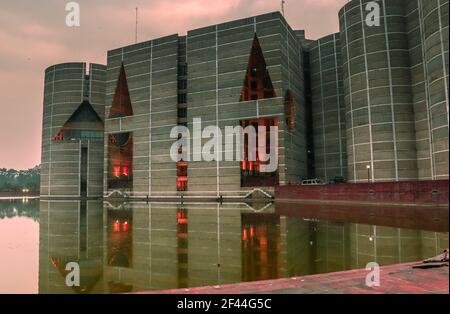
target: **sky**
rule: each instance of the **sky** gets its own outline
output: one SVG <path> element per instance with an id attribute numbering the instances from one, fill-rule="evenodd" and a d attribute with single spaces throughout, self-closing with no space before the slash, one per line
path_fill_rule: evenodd
<path id="1" fill-rule="evenodd" d="M 84 62 L 106 64 L 106 51 L 134 43 L 135 31 L 135 8 L 139 6 L 138 42 L 177 33 L 183 36 L 188 30 L 237 19 L 279 10 L 281 6 L 281 0 L 93 0 L 76 0 L 80 7 L 80 27 L 66 27 L 66 0 L 0 0 L 0 90 L 2 97 L 0 116 L 0 168 L 28 169 L 40 164 L 44 70 L 50 65 L 65 62 Z M 338 31 L 338 11 L 349 0 L 286 0 L 284 15 L 293 29 L 305 29 L 307 38 L 315 39 Z"/>

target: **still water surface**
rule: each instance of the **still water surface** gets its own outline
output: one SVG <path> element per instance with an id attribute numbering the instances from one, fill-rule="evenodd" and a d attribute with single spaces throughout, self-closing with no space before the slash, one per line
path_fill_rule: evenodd
<path id="1" fill-rule="evenodd" d="M 97 201 L 19 201 L 0 200 L 0 293 L 112 293 L 168 289 L 251 281 L 330 272 L 365 267 L 367 263 L 375 261 L 382 265 L 415 261 L 437 255 L 448 246 L 448 224 L 445 230 L 427 226 L 427 230 L 403 228 L 347 222 L 337 222 L 280 215 L 273 204 L 260 211 L 242 204 L 188 204 L 183 206 L 175 204 L 143 204 L 112 205 Z M 65 286 L 65 264 L 76 261 L 80 266 L 81 286 L 74 288 Z"/>

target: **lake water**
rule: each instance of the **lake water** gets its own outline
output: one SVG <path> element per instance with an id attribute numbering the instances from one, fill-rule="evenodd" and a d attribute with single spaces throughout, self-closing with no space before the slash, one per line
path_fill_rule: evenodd
<path id="1" fill-rule="evenodd" d="M 350 220 L 342 222 L 342 215 L 335 213 L 324 220 L 304 209 L 295 209 L 301 215 L 294 215 L 282 205 L 209 204 L 203 203 L 182 205 L 163 203 L 110 204 L 97 201 L 78 201 L 0 200 L 0 293 L 113 293 L 157 290 L 222 284 L 324 273 L 365 267 L 370 261 L 383 265 L 416 261 L 437 255 L 448 246 L 448 217 L 434 217 L 431 225 L 407 224 L 403 218 L 398 228 L 393 221 L 376 220 L 376 225 L 357 222 Z M 66 285 L 67 265 L 76 262 L 80 270 L 80 286 L 71 288 Z"/>

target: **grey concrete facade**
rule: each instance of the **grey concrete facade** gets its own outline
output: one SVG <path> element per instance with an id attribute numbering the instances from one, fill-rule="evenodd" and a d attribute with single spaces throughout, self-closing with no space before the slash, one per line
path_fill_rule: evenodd
<path id="1" fill-rule="evenodd" d="M 280 184 L 299 182 L 306 173 L 306 158 L 304 120 L 304 96 L 302 88 L 302 63 L 301 46 L 293 31 L 278 12 L 263 15 L 199 29 L 188 32 L 187 41 L 188 87 L 188 123 L 191 130 L 193 118 L 202 118 L 202 126 L 215 125 L 224 131 L 225 126 L 238 126 L 241 119 L 252 119 L 266 117 L 278 117 L 279 137 L 279 162 L 278 167 Z M 241 190 L 239 161 L 220 161 L 215 164 L 208 162 L 190 162 L 189 179 L 193 186 L 192 190 L 204 193 L 214 193 L 218 195 L 223 192 Z M 250 52 L 255 34 L 258 38 L 277 97 L 240 102 L 239 98 L 246 72 Z M 293 131 L 289 130 L 284 122 L 284 96 L 288 88 L 293 93 L 297 107 L 297 128 Z"/>
<path id="2" fill-rule="evenodd" d="M 108 56 L 106 104 L 106 117 L 108 117 L 118 78 L 120 67 L 124 64 L 133 111 L 133 116 L 118 118 L 107 118 L 105 124 L 105 148 L 108 147 L 107 138 L 109 134 L 124 132 L 132 132 L 134 140 L 133 163 L 133 195 L 164 195 L 168 192 L 176 192 L 177 172 L 176 163 L 170 159 L 170 149 L 174 141 L 170 136 L 171 129 L 177 125 L 177 102 L 178 90 L 177 86 L 178 62 L 178 47 L 179 39 L 177 35 L 172 35 L 163 38 L 109 51 Z M 105 167 L 105 192 L 107 188 L 108 169 Z M 107 150 L 105 150 L 105 166 L 108 162 Z"/>
<path id="3" fill-rule="evenodd" d="M 170 159 L 170 148 L 176 139 L 170 138 L 170 131 L 182 122 L 193 132 L 193 118 L 202 119 L 202 129 L 208 126 L 218 126 L 224 134 L 225 126 L 239 127 L 241 119 L 256 119 L 264 117 L 276 117 L 279 122 L 279 167 L 279 184 L 299 182 L 306 173 L 306 148 L 304 113 L 304 101 L 301 46 L 294 32 L 288 25 L 279 12 L 259 16 L 190 31 L 184 36 L 174 35 L 109 51 L 107 77 L 105 140 L 105 165 L 108 159 L 107 149 L 108 135 L 123 132 L 132 132 L 134 137 L 133 168 L 133 187 L 129 192 L 136 196 L 163 196 L 177 193 L 177 163 Z M 240 161 L 190 161 L 188 165 L 189 188 L 183 194 L 217 195 L 242 191 Z M 239 101 L 255 34 L 259 40 L 270 77 L 277 97 L 244 102 Z M 109 118 L 109 111 L 115 92 L 122 63 L 125 70 L 133 111 L 133 116 Z M 284 97 L 288 89 L 295 98 L 297 127 L 293 130 L 286 127 L 285 118 Z M 105 166 L 104 181 L 105 193 L 112 193 L 107 187 L 108 170 Z M 185 118 L 177 115 L 180 109 L 188 111 Z M 180 72 L 187 63 L 187 73 Z M 225 139 L 222 143 L 222 154 L 225 150 Z M 202 145 L 209 140 L 203 139 Z M 183 92 L 186 98 L 180 97 Z"/>
<path id="4" fill-rule="evenodd" d="M 403 12 L 403 1 L 392 0 L 378 2 L 380 6 L 380 26 L 367 26 L 365 5 L 368 1 L 353 1 L 346 5 L 340 12 L 341 39 L 343 52 L 343 69 L 346 109 L 348 160 L 348 179 L 353 182 L 368 181 L 368 165 L 370 181 L 393 181 L 417 179 L 417 168 L 414 130 L 414 113 L 411 94 L 409 62 L 408 39 L 404 31 L 405 19 Z"/>
<path id="5" fill-rule="evenodd" d="M 169 136 L 176 126 L 187 126 L 192 136 L 198 125 L 193 124 L 194 119 L 201 119 L 202 127 L 218 126 L 224 135 L 226 126 L 235 127 L 248 122 L 274 120 L 278 128 L 278 167 L 272 182 L 263 186 L 269 190 L 274 186 L 295 183 L 312 176 L 328 181 L 342 175 L 348 182 L 425 180 L 448 179 L 448 0 L 398 0 L 352 0 L 339 11 L 340 32 L 315 40 L 306 40 L 304 31 L 292 30 L 279 11 L 188 31 L 184 37 L 176 34 L 112 50 L 107 53 L 107 66 L 92 65 L 88 76 L 84 63 L 70 63 L 49 67 L 46 72 L 44 102 L 41 195 L 46 196 L 81 196 L 81 162 L 83 149 L 88 151 L 88 180 L 86 196 L 109 195 L 119 189 L 108 184 L 112 176 L 127 176 L 129 184 L 122 191 L 133 196 L 206 195 L 214 196 L 243 193 L 257 186 L 242 183 L 245 169 L 239 161 L 224 161 L 226 137 L 219 146 L 222 161 L 188 161 L 181 166 L 170 158 L 170 150 L 176 139 Z M 103 145 L 98 145 L 101 139 L 59 140 L 59 131 L 71 120 L 83 101 L 88 101 L 100 120 L 104 122 Z M 113 140 L 125 134 L 128 141 L 126 167 L 119 163 L 120 175 L 113 174 L 114 162 L 109 149 Z M 250 82 L 255 60 L 264 65 L 264 96 L 254 94 Z M 367 4 L 376 3 L 380 9 L 380 26 L 367 24 Z M 209 142 L 211 138 L 202 138 L 202 144 Z M 115 147 L 121 157 L 124 149 Z"/>
<path id="6" fill-rule="evenodd" d="M 411 77 L 415 116 L 418 175 L 419 179 L 443 179 L 448 178 L 448 55 L 448 1 L 418 1 L 406 1 L 405 13 L 407 21 L 410 55 Z"/>
<path id="7" fill-rule="evenodd" d="M 366 6 L 370 1 L 354 0 L 345 5 L 339 13 L 342 48 L 347 131 L 348 178 L 349 182 L 377 181 L 386 181 L 448 179 L 448 1 L 414 1 L 392 0 L 375 1 L 380 7 L 380 26 L 369 26 L 366 22 L 367 11 Z"/>
<path id="8" fill-rule="evenodd" d="M 336 177 L 336 176 L 347 177 L 346 138 L 345 109 L 341 50 L 339 34 L 332 34 L 313 42 L 309 47 L 311 71 L 311 93 L 312 97 L 311 101 L 313 126 L 313 136 L 315 163 L 315 172 L 316 176 L 327 181 Z"/>
<path id="9" fill-rule="evenodd" d="M 88 134 L 80 134 L 74 138 L 67 138 L 60 140 L 55 139 L 59 131 L 63 128 L 78 109 L 83 102 L 88 102 L 94 111 L 90 113 L 100 120 L 104 117 L 106 67 L 102 65 L 90 64 L 88 76 L 85 63 L 67 63 L 50 66 L 45 73 L 44 104 L 43 117 L 42 150 L 41 197 L 78 197 L 82 196 L 93 197 L 101 196 L 103 191 L 102 179 L 103 165 L 103 133 L 96 134 L 95 138 L 91 138 Z"/>

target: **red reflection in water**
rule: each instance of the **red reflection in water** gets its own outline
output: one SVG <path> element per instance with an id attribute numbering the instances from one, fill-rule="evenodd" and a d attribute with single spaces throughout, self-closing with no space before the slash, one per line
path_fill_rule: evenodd
<path id="1" fill-rule="evenodd" d="M 125 221 L 122 225 L 121 231 L 123 232 L 127 232 L 129 230 L 129 226 L 127 221 Z"/>
<path id="2" fill-rule="evenodd" d="M 133 237 L 131 225 L 132 225 L 132 212 L 127 210 L 120 211 L 110 210 L 108 213 L 108 232 L 107 236 L 108 242 L 108 266 L 127 267 L 132 267 L 132 237 Z"/>
<path id="3" fill-rule="evenodd" d="M 263 280 L 270 279 L 279 278 L 280 272 L 280 262 L 281 264 L 280 252 L 281 242 L 279 224 L 279 217 L 271 214 L 243 214 L 242 219 L 242 267 L 243 281 Z"/>
<path id="4" fill-rule="evenodd" d="M 242 234 L 242 239 L 243 241 L 247 241 L 248 240 L 247 233 L 247 229 L 244 228 L 242 231 L 243 235 Z"/>
<path id="5" fill-rule="evenodd" d="M 120 230 L 120 224 L 119 220 L 116 220 L 113 224 L 113 231 L 115 232 L 119 232 Z"/>
<path id="6" fill-rule="evenodd" d="M 188 210 L 185 208 L 178 208 L 177 213 L 177 248 L 178 270 L 178 288 L 184 288 L 188 286 Z"/>

